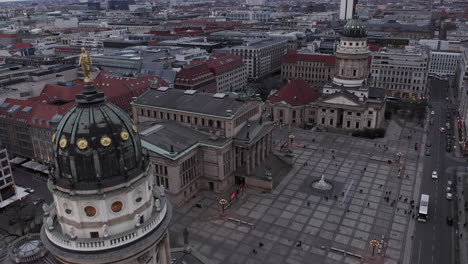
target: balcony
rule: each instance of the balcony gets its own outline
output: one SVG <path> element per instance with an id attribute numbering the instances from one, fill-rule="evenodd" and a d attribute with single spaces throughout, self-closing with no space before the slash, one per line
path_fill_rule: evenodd
<path id="1" fill-rule="evenodd" d="M 48 229 L 45 224 L 43 228 L 48 239 L 54 244 L 65 249 L 76 251 L 83 251 L 87 252 L 92 251 L 100 251 L 119 247 L 140 239 L 152 232 L 155 229 L 164 221 L 168 208 L 168 200 L 160 198 L 162 209 L 158 212 L 154 209 L 152 216 L 139 227 L 136 227 L 131 230 L 105 238 L 104 237 L 98 238 L 79 238 L 73 239 L 69 236 L 62 233 L 61 229 L 59 224 L 55 222 L 53 231 Z"/>

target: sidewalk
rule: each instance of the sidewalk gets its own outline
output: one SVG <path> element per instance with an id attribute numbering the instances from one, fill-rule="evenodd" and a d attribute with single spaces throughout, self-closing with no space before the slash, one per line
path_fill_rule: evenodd
<path id="1" fill-rule="evenodd" d="M 459 241 L 460 254 L 459 258 L 459 263 L 468 263 L 468 226 L 464 224 L 468 221 L 468 217 L 467 213 L 464 208 L 465 201 L 467 201 L 464 191 L 466 185 L 468 187 L 467 174 L 464 167 L 459 167 L 456 174 L 457 178 L 457 197 L 459 198 L 458 203 L 458 208 L 459 212 L 454 212 L 459 214 L 459 218 L 457 230 L 455 233 Z"/>

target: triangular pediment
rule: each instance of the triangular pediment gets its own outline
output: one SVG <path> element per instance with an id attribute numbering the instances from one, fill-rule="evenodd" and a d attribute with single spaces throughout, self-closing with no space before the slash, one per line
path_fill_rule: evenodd
<path id="1" fill-rule="evenodd" d="M 323 101 L 325 103 L 343 105 L 356 106 L 360 105 L 359 104 L 350 99 L 345 97 L 346 96 L 341 95 L 337 95 L 337 96 L 330 98 L 327 99 Z"/>

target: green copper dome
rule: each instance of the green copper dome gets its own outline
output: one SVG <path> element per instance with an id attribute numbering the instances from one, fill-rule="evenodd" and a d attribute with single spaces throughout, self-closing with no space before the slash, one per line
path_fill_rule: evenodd
<path id="1" fill-rule="evenodd" d="M 360 19 L 356 16 L 354 16 L 353 19 L 349 20 L 344 27 L 343 36 L 347 37 L 356 38 L 362 38 L 367 36 L 366 27 Z"/>
<path id="2" fill-rule="evenodd" d="M 136 127 L 129 116 L 122 110 L 116 106 L 106 101 L 103 93 L 98 91 L 91 85 L 87 85 L 81 94 L 76 96 L 77 105 L 67 112 L 58 125 L 52 139 L 56 163 L 56 167 L 51 174 L 51 179 L 56 186 L 72 190 L 96 190 L 128 182 L 129 180 L 138 176 L 144 171 L 144 165 L 140 138 Z"/>

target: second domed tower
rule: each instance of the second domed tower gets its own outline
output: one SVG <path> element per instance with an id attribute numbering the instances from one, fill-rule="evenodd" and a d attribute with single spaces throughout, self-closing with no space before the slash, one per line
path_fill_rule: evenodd
<path id="1" fill-rule="evenodd" d="M 370 51 L 367 44 L 367 34 L 366 27 L 359 18 L 355 17 L 353 19 L 349 20 L 345 26 L 339 45 L 336 52 L 336 75 L 332 81 L 336 85 L 351 88 L 361 87 L 363 83 L 368 77 L 369 71 L 369 57 Z"/>

